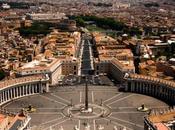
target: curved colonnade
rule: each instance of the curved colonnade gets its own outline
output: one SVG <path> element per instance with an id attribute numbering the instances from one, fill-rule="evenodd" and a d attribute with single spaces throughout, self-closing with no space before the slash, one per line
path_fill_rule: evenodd
<path id="1" fill-rule="evenodd" d="M 135 74 L 129 74 L 129 76 L 125 77 L 126 83 L 124 86 L 125 86 L 125 91 L 137 93 L 148 95 L 162 100 L 172 105 L 174 105 L 175 103 L 175 82 L 171 81 L 169 81 L 153 77 L 141 75 Z"/>
<path id="2" fill-rule="evenodd" d="M 8 102 L 21 97 L 28 96 L 39 93 L 48 92 L 49 90 L 49 86 L 48 82 L 49 78 L 47 76 L 43 75 L 33 75 L 35 76 L 30 76 L 19 78 L 8 80 L 1 82 L 0 83 L 0 106 Z"/>
<path id="3" fill-rule="evenodd" d="M 148 76 L 141 75 L 135 74 L 129 74 L 129 76 L 125 77 L 125 91 L 143 94 L 155 97 L 165 101 L 171 104 L 175 104 L 175 82 L 152 77 Z M 8 80 L 1 82 L 0 83 L 0 106 L 12 100 L 22 97 L 40 93 L 47 92 L 49 91 L 49 79 L 47 76 L 43 75 L 33 75 L 35 76 L 30 76 L 19 78 Z"/>

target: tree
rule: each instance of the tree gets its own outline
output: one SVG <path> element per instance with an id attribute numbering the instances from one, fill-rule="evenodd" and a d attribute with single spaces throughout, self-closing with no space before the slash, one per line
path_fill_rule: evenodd
<path id="1" fill-rule="evenodd" d="M 85 25 L 85 21 L 81 18 L 77 18 L 75 19 L 78 26 L 80 26 L 84 27 Z"/>
<path id="2" fill-rule="evenodd" d="M 3 80 L 1 79 L 5 78 L 5 72 L 2 70 L 0 70 L 0 80 Z"/>

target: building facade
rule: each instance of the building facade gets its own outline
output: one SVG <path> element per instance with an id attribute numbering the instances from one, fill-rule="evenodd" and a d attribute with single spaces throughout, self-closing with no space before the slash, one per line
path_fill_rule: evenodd
<path id="1" fill-rule="evenodd" d="M 30 124 L 31 118 L 27 113 L 26 114 L 23 110 L 17 114 L 13 113 L 10 112 L 2 109 L 0 111 L 0 130 L 29 130 L 30 128 Z"/>
<path id="2" fill-rule="evenodd" d="M 44 92 L 48 92 L 49 90 L 49 86 L 48 82 L 49 80 L 48 76 L 42 75 L 37 75 L 33 76 L 30 76 L 19 78 L 8 80 L 1 82 L 0 83 L 0 106 L 8 102 L 21 97 L 28 96 L 35 94 L 43 93 Z"/>
<path id="3" fill-rule="evenodd" d="M 148 115 L 144 117 L 144 130 L 174 130 L 175 128 L 175 123 L 174 119 L 175 113 L 175 109 L 173 108 L 169 108 L 171 109 L 158 111 L 153 112 Z"/>
<path id="4" fill-rule="evenodd" d="M 147 76 L 135 74 L 130 74 L 125 77 L 126 82 L 125 87 L 125 91 L 137 93 L 143 94 L 155 97 L 165 101 L 171 104 L 175 104 L 175 82 L 171 81 L 169 81 L 158 78 Z"/>

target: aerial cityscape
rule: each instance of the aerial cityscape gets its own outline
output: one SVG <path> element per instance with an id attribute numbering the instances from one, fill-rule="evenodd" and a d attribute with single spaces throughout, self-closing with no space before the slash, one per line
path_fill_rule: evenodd
<path id="1" fill-rule="evenodd" d="M 175 0 L 0 0 L 0 130 L 175 130 L 175 28 Z"/>

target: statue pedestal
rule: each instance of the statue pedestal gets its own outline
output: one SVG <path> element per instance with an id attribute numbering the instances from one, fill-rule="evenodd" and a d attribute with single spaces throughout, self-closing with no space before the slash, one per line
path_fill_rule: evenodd
<path id="1" fill-rule="evenodd" d="M 86 109 L 84 107 L 79 111 L 82 113 L 92 113 L 93 112 L 93 108 L 89 107 L 90 108 Z"/>
<path id="2" fill-rule="evenodd" d="M 87 124 L 86 123 L 85 130 L 90 130 L 90 126 L 91 125 Z"/>
<path id="3" fill-rule="evenodd" d="M 63 111 L 63 114 L 68 117 L 73 118 L 84 120 L 85 119 L 95 119 L 101 117 L 107 117 L 111 112 L 110 113 L 110 108 L 109 108 L 105 106 L 103 106 L 103 107 L 96 104 L 89 104 L 89 106 L 87 110 L 85 106 L 83 105 L 85 104 L 78 104 L 71 107 L 72 106 L 69 106 L 65 107 Z"/>
<path id="4" fill-rule="evenodd" d="M 149 109 L 145 107 L 144 103 L 143 105 L 140 106 L 142 107 L 138 107 L 137 110 L 141 112 L 145 112 L 149 111 Z"/>

